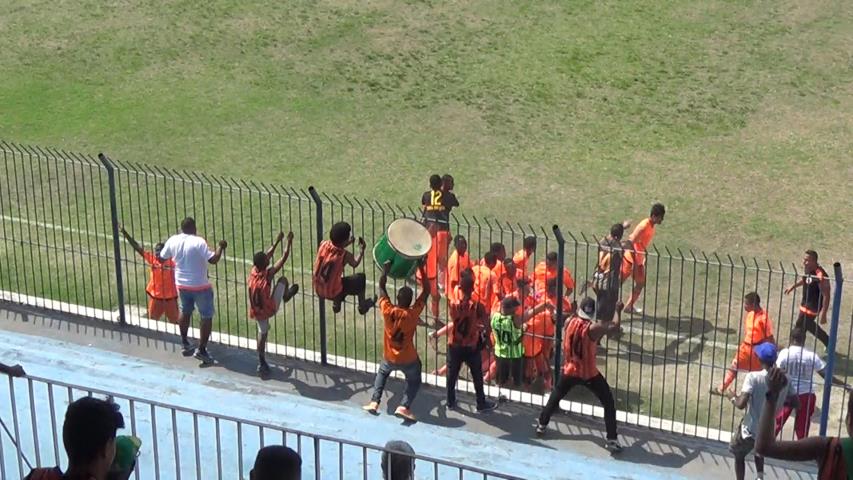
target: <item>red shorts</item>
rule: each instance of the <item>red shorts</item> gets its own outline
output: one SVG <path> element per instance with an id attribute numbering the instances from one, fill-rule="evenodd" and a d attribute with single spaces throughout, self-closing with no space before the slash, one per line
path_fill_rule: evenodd
<path id="1" fill-rule="evenodd" d="M 164 316 L 165 316 L 170 323 L 178 323 L 180 316 L 177 300 L 176 298 L 166 300 L 149 297 L 148 306 L 148 318 L 158 320 Z"/>
<path id="2" fill-rule="evenodd" d="M 816 397 L 815 393 L 807 393 L 798 395 L 800 407 L 796 409 L 795 424 L 795 433 L 798 439 L 802 439 L 808 436 L 811 418 L 815 411 Z M 791 405 L 786 402 L 783 408 L 776 416 L 776 436 L 781 431 L 785 423 L 794 409 Z"/>

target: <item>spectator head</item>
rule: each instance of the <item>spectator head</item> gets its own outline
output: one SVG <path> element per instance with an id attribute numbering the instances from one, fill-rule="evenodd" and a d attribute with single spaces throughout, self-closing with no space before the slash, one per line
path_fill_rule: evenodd
<path id="1" fill-rule="evenodd" d="M 408 286 L 403 286 L 398 290 L 396 295 L 397 305 L 403 308 L 407 308 L 411 305 L 413 297 L 413 290 Z"/>
<path id="2" fill-rule="evenodd" d="M 537 245 L 537 241 L 535 236 L 526 236 L 523 241 L 523 248 L 528 256 L 533 254 L 536 249 Z"/>
<path id="3" fill-rule="evenodd" d="M 578 310 L 577 314 L 580 318 L 588 321 L 592 321 L 595 315 L 596 309 L 596 304 L 595 300 L 589 297 L 584 297 L 581 301 Z"/>
<path id="4" fill-rule="evenodd" d="M 454 238 L 454 247 L 459 255 L 464 255 L 467 251 L 468 246 L 467 241 L 463 235 L 456 235 Z"/>
<path id="5" fill-rule="evenodd" d="M 118 436 L 115 440 L 116 447 L 114 460 L 107 476 L 107 480 L 128 480 L 134 471 L 139 453 L 142 443 L 139 438 L 131 436 Z"/>
<path id="6" fill-rule="evenodd" d="M 557 252 L 549 252 L 546 256 L 546 266 L 551 269 L 553 269 L 557 268 L 558 264 L 558 256 Z"/>
<path id="7" fill-rule="evenodd" d="M 197 228 L 196 223 L 193 217 L 186 217 L 181 223 L 181 229 L 182 233 L 190 235 L 195 235 L 197 232 Z"/>
<path id="8" fill-rule="evenodd" d="M 259 270 L 265 270 L 269 265 L 269 259 L 265 251 L 259 251 L 253 254 L 253 266 Z"/>
<path id="9" fill-rule="evenodd" d="M 519 301 L 515 298 L 511 296 L 508 296 L 501 300 L 501 311 L 503 315 L 510 315 L 514 314 L 517 308 L 521 305 Z"/>
<path id="10" fill-rule="evenodd" d="M 159 258 L 161 252 L 165 245 L 163 242 L 159 242 L 155 244 L 153 253 Z"/>
<path id="11" fill-rule="evenodd" d="M 345 222 L 337 222 L 332 227 L 330 231 L 330 241 L 336 246 L 341 248 L 345 246 L 351 237 L 352 229 L 349 223 Z"/>
<path id="12" fill-rule="evenodd" d="M 530 293 L 530 283 L 529 279 L 525 278 L 520 278 L 516 280 L 516 285 L 518 292 L 519 298 L 526 298 Z"/>
<path id="13" fill-rule="evenodd" d="M 813 273 L 817 269 L 818 263 L 818 253 L 813 250 L 806 250 L 803 261 L 803 265 L 806 273 Z"/>
<path id="14" fill-rule="evenodd" d="M 474 290 L 475 281 L 474 280 L 473 274 L 470 270 L 466 269 L 467 275 L 465 272 L 460 276 L 459 287 L 463 294 L 469 297 L 473 294 Z"/>
<path id="15" fill-rule="evenodd" d="M 300 456 L 291 448 L 279 445 L 274 445 L 261 448 L 258 452 L 252 469 L 250 472 L 250 480 L 300 480 L 302 462 Z"/>
<path id="16" fill-rule="evenodd" d="M 494 253 L 498 259 L 504 259 L 507 255 L 505 246 L 499 242 L 493 242 L 490 247 L 490 252 Z"/>
<path id="17" fill-rule="evenodd" d="M 761 309 L 761 301 L 760 297 L 757 292 L 750 292 L 745 295 L 744 300 L 744 310 L 748 312 L 752 312 Z"/>
<path id="18" fill-rule="evenodd" d="M 118 406 L 111 402 L 92 397 L 83 397 L 71 403 L 67 409 L 63 426 L 63 442 L 68 459 L 68 471 L 87 472 L 97 478 L 105 478 L 113 463 L 116 452 L 116 431 L 124 426 L 124 420 Z"/>
<path id="19" fill-rule="evenodd" d="M 803 346 L 805 342 L 806 338 L 805 331 L 802 327 L 796 327 L 791 330 L 790 336 L 790 344 L 798 346 Z"/>
<path id="20" fill-rule="evenodd" d="M 441 189 L 442 185 L 442 180 L 440 176 L 436 174 L 434 174 L 430 176 L 429 181 L 430 188 L 433 190 L 437 190 Z"/>
<path id="21" fill-rule="evenodd" d="M 517 273 L 517 268 L 512 258 L 507 256 L 503 261 L 504 268 L 507 276 L 514 279 Z"/>
<path id="22" fill-rule="evenodd" d="M 660 203 L 656 203 L 651 207 L 650 216 L 651 221 L 655 225 L 660 224 L 663 222 L 665 214 L 665 206 Z"/>
<path id="23" fill-rule="evenodd" d="M 484 255 L 483 259 L 485 264 L 489 269 L 494 269 L 497 264 L 498 258 L 496 254 L 490 251 Z"/>
<path id="24" fill-rule="evenodd" d="M 452 175 L 448 174 L 444 174 L 442 177 L 442 187 L 444 191 L 452 191 L 454 188 L 454 179 Z"/>
<path id="25" fill-rule="evenodd" d="M 762 365 L 763 366 L 768 369 L 774 367 L 777 357 L 777 348 L 772 342 L 764 342 L 754 347 L 754 352 Z"/>
<path id="26" fill-rule="evenodd" d="M 413 480 L 415 467 L 415 453 L 411 445 L 403 441 L 389 441 L 385 446 L 384 450 L 381 457 L 383 477 L 384 480 Z"/>
<path id="27" fill-rule="evenodd" d="M 624 234 L 624 226 L 618 223 L 611 226 L 610 235 L 612 239 L 620 242 Z"/>

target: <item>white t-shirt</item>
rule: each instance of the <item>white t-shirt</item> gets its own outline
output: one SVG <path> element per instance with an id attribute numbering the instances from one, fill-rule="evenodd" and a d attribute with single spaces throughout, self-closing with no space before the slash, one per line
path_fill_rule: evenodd
<path id="1" fill-rule="evenodd" d="M 776 362 L 777 367 L 785 371 L 788 378 L 790 387 L 797 395 L 804 394 L 813 393 L 815 384 L 814 377 L 815 373 L 822 370 L 826 367 L 825 362 L 816 354 L 800 346 L 793 346 L 793 345 L 780 352 Z"/>
<path id="2" fill-rule="evenodd" d="M 172 258 L 175 262 L 175 280 L 177 287 L 194 288 L 210 287 L 208 276 L 208 260 L 216 254 L 208 246 L 205 240 L 200 236 L 181 233 L 172 236 L 168 239 L 160 253 L 160 257 L 165 259 Z"/>
<path id="3" fill-rule="evenodd" d="M 768 390 L 767 383 L 767 370 L 763 370 L 748 373 L 743 383 L 741 393 L 750 393 L 750 398 L 747 405 L 742 424 L 742 434 L 743 438 L 750 438 L 755 435 Z M 775 409 L 776 414 L 782 409 L 785 401 L 789 394 L 790 384 L 780 392 Z"/>

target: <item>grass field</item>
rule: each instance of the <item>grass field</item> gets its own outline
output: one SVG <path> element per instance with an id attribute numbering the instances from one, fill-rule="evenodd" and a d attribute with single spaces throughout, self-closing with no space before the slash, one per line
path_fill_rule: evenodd
<path id="1" fill-rule="evenodd" d="M 164 2 L 18 0 L 1 17 L 0 138 L 90 152 L 105 151 L 114 157 L 296 186 L 317 185 L 320 190 L 415 205 L 430 173 L 454 172 L 464 212 L 535 224 L 559 223 L 569 230 L 599 233 L 615 219 L 642 217 L 655 199 L 666 202 L 671 211 L 658 237 L 658 244 L 795 261 L 807 245 L 834 259 L 849 260 L 850 241 L 840 236 L 851 212 L 853 131 L 853 4 L 842 0 L 781 1 L 768 3 L 711 1 L 432 2 L 340 1 L 237 2 L 232 0 Z"/>

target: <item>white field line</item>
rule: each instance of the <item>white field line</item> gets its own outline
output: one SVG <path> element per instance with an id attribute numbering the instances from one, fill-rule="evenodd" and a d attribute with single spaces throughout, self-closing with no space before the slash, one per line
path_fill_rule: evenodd
<path id="1" fill-rule="evenodd" d="M 653 331 L 655 332 L 644 331 L 642 328 L 631 326 L 632 321 L 623 321 L 625 331 L 642 338 L 642 335 L 665 339 L 668 341 L 677 341 L 680 343 L 699 344 L 705 346 L 733 352 L 738 349 L 738 345 L 723 342 L 713 341 L 705 341 L 700 337 L 686 337 L 672 333 Z M 54 229 L 70 233 L 93 236 L 104 239 L 112 240 L 112 236 L 100 233 L 87 231 L 54 224 L 34 221 L 18 217 L 0 215 L 0 218 L 7 221 L 26 224 L 48 229 Z M 223 260 L 246 265 L 252 265 L 252 260 L 229 256 L 226 254 Z M 312 271 L 293 267 L 292 271 L 307 275 L 311 275 Z M 375 282 L 368 280 L 367 283 L 376 287 L 379 285 Z M 389 285 L 389 291 L 395 290 L 394 285 Z M 640 317 L 635 317 L 636 320 L 640 320 Z"/>
<path id="2" fill-rule="evenodd" d="M 617 411 L 617 420 L 623 423 L 718 441 L 728 442 L 731 437 L 731 432 L 623 411 Z M 118 313 L 5 291 L 0 291 L 0 300 L 89 317 L 118 324 Z M 487 385 L 485 389 L 488 396 L 496 398 L 500 393 L 510 400 L 539 406 L 547 403 L 547 396 L 505 389 Z M 128 324 L 151 331 L 179 335 L 176 325 L 144 318 L 129 308 L 126 317 Z M 273 343 L 268 343 L 267 352 L 317 363 L 321 360 L 320 352 Z M 370 373 L 377 371 L 379 366 L 375 363 L 329 354 L 327 358 L 329 365 Z M 561 409 L 570 412 L 603 419 L 603 407 L 579 402 L 563 400 L 560 404 Z M 256 340 L 213 331 L 211 340 L 225 345 L 254 350 L 256 346 Z M 423 373 L 422 378 L 425 383 L 446 388 L 446 377 Z M 457 385 L 457 390 L 474 393 L 473 382 L 460 380 Z M 190 335 L 197 339 L 200 333 L 198 329 L 191 327 Z M 401 372 L 394 372 L 395 378 L 405 379 Z"/>

